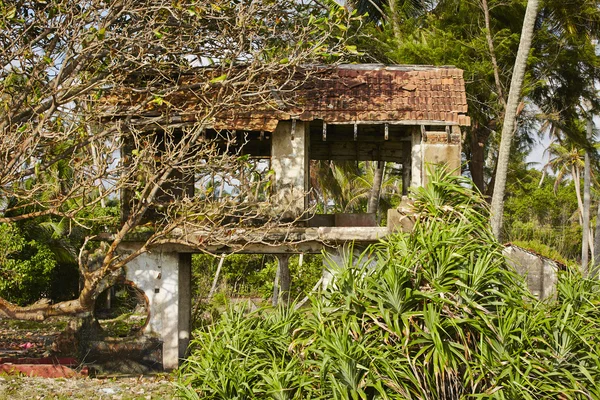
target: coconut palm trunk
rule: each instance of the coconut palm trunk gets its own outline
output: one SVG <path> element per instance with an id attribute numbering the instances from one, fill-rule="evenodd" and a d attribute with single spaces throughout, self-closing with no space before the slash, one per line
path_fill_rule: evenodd
<path id="1" fill-rule="evenodd" d="M 520 100 L 522 88 L 528 56 L 533 36 L 533 31 L 539 5 L 539 0 L 529 0 L 527 6 L 523 24 L 522 32 L 512 77 L 508 98 L 503 126 L 495 181 L 491 207 L 491 221 L 493 233 L 497 239 L 500 239 L 503 218 L 504 198 L 510 151 L 511 144 L 515 131 L 517 108 Z"/>
<path id="2" fill-rule="evenodd" d="M 600 203 L 599 201 L 598 206 L 596 224 L 594 239 L 593 262 L 593 267 L 589 274 L 593 278 L 598 279 L 598 272 L 600 268 Z"/>
<path id="3" fill-rule="evenodd" d="M 582 214 L 582 269 L 587 274 L 589 261 L 590 217 L 590 159 L 589 154 L 586 150 L 585 156 L 584 177 L 583 209 Z"/>

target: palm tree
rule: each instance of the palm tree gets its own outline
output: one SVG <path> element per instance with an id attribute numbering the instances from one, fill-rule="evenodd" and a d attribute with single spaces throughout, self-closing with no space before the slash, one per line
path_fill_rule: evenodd
<path id="1" fill-rule="evenodd" d="M 552 142 L 546 151 L 550 154 L 550 158 L 543 168 L 543 173 L 540 186 L 549 168 L 556 175 L 556 179 L 554 187 L 555 193 L 560 184 L 566 177 L 570 176 L 575 184 L 575 188 L 578 205 L 578 218 L 580 223 L 582 223 L 583 207 L 583 202 L 580 187 L 580 183 L 581 173 L 584 167 L 584 150 L 571 145 L 568 147 L 557 142 Z"/>
<path id="2" fill-rule="evenodd" d="M 505 190 L 511 144 L 515 131 L 517 108 L 520 102 L 527 60 L 533 36 L 533 31 L 538 10 L 539 0 L 529 0 L 527 6 L 523 24 L 522 32 L 509 91 L 500 143 L 495 182 L 491 206 L 491 222 L 493 232 L 496 238 L 500 239 L 503 216 Z"/>
<path id="3" fill-rule="evenodd" d="M 311 165 L 311 183 L 315 199 L 319 203 L 323 204 L 323 211 L 333 208 L 334 212 L 376 212 L 391 207 L 393 198 L 401 196 L 401 178 L 393 168 L 388 168 L 388 172 L 385 172 L 386 163 L 380 162 L 378 167 L 375 162 L 345 162 L 319 161 Z"/>
<path id="4" fill-rule="evenodd" d="M 578 147 L 573 144 L 566 146 L 557 142 L 552 142 L 547 150 L 550 155 L 548 163 L 544 165 L 542 178 L 539 184 L 541 184 L 548 169 L 557 175 L 554 188 L 556 190 L 565 177 L 570 176 L 574 183 L 578 206 L 578 219 L 583 228 L 582 237 L 582 267 L 587 269 L 588 259 L 588 249 L 594 254 L 594 237 L 593 230 L 589 225 L 589 194 L 582 196 L 580 185 L 582 172 L 589 166 L 589 155 L 587 151 Z M 589 190 L 589 181 L 595 178 L 590 170 L 587 185 Z"/>
<path id="5" fill-rule="evenodd" d="M 361 14 L 368 14 L 370 18 L 378 23 L 391 23 L 395 40 L 400 42 L 402 38 L 401 24 L 408 19 L 417 17 L 432 9 L 435 2 L 430 0 L 350 0 L 346 2 L 350 7 L 355 9 Z"/>

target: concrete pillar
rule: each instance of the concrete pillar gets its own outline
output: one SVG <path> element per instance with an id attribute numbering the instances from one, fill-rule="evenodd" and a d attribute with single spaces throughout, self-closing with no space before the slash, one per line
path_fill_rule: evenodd
<path id="1" fill-rule="evenodd" d="M 403 150 L 402 177 L 402 196 L 408 196 L 408 190 L 411 184 L 411 180 L 412 158 L 412 148 Z"/>
<path id="2" fill-rule="evenodd" d="M 179 346 L 178 357 L 180 360 L 186 357 L 187 350 L 191 336 L 191 324 L 192 296 L 191 275 L 192 253 L 180 253 L 179 256 L 178 282 L 179 290 L 179 304 L 178 327 Z"/>
<path id="3" fill-rule="evenodd" d="M 149 302 L 150 319 L 145 329 L 145 334 L 154 335 L 163 341 L 163 369 L 170 370 L 177 368 L 189 341 L 190 321 L 190 297 L 191 287 L 189 283 L 191 267 L 191 255 L 155 250 L 141 255 L 129 263 L 126 268 L 126 278 L 131 281 L 146 294 Z"/>
<path id="4" fill-rule="evenodd" d="M 280 121 L 272 137 L 271 162 L 271 167 L 274 172 L 275 182 L 274 208 L 276 213 L 287 219 L 292 219 L 302 215 L 307 205 L 307 195 L 309 187 L 309 156 L 308 152 L 309 136 L 308 127 L 306 123 L 299 121 Z"/>
<path id="5" fill-rule="evenodd" d="M 410 187 L 418 187 L 422 186 L 423 170 L 422 140 L 422 136 L 420 130 L 416 128 L 412 130 L 411 143 L 411 180 Z"/>
<path id="6" fill-rule="evenodd" d="M 448 128 L 449 132 L 427 132 L 427 137 L 423 140 L 422 149 L 422 157 L 425 165 L 445 165 L 449 172 L 460 175 L 461 171 L 461 135 L 459 126 L 453 126 Z M 426 184 L 426 177 L 427 169 L 425 168 L 423 172 L 423 184 Z"/>

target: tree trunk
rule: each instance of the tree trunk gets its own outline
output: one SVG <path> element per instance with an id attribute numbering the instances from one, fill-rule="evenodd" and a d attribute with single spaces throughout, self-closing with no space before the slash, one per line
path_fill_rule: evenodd
<path id="1" fill-rule="evenodd" d="M 221 256 L 218 265 L 208 296 L 208 300 L 211 300 L 213 297 L 217 287 L 218 281 L 222 267 L 222 266 L 224 262 L 225 256 Z"/>
<path id="2" fill-rule="evenodd" d="M 586 274 L 588 273 L 589 255 L 590 224 L 590 158 L 587 150 L 585 153 L 584 180 L 583 207 L 582 217 L 583 221 L 582 228 L 582 271 Z"/>
<path id="3" fill-rule="evenodd" d="M 591 187 L 591 169 L 589 152 L 586 149 L 585 153 L 584 170 L 584 188 L 583 211 L 582 215 L 583 219 L 582 234 L 582 269 L 585 274 L 589 276 L 589 248 L 591 248 L 593 256 L 594 250 L 594 244 L 591 236 L 590 227 L 590 214 L 591 200 L 590 195 Z M 587 124 L 586 137 L 589 142 L 592 138 L 593 132 L 593 119 L 590 117 Z"/>
<path id="4" fill-rule="evenodd" d="M 596 224 L 594 240 L 593 263 L 593 268 L 590 272 L 590 277 L 597 279 L 598 277 L 598 273 L 600 266 L 600 202 L 599 200 L 598 205 Z"/>
<path id="5" fill-rule="evenodd" d="M 291 283 L 291 277 L 289 268 L 289 264 L 290 254 L 282 254 L 277 256 L 278 266 L 276 274 L 272 301 L 272 305 L 276 306 L 280 299 L 284 304 L 288 304 L 289 300 L 289 294 Z"/>
<path id="6" fill-rule="evenodd" d="M 385 162 L 380 160 L 377 164 L 377 167 L 374 173 L 373 182 L 369 197 L 367 208 L 367 213 L 377 213 L 379 202 L 385 167 Z"/>
<path id="7" fill-rule="evenodd" d="M 481 193 L 485 193 L 484 171 L 485 159 L 485 144 L 489 137 L 489 133 L 485 133 L 484 128 L 475 122 L 473 128 L 471 129 L 470 142 L 470 146 L 471 156 L 469 162 L 469 169 L 471 173 L 471 178 Z"/>
<path id="8" fill-rule="evenodd" d="M 584 207 L 582 198 L 581 193 L 580 182 L 580 173 L 578 168 L 573 164 L 571 173 L 573 178 L 575 189 L 578 206 L 578 211 L 579 221 L 582 226 L 583 224 L 583 211 Z"/>
<path id="9" fill-rule="evenodd" d="M 500 78 L 499 68 L 497 62 L 494 45 L 491 32 L 489 9 L 488 5 L 487 0 L 482 0 L 482 7 L 484 15 L 486 30 L 485 34 L 492 65 L 498 99 L 504 111 L 506 104 L 501 83 Z"/>
<path id="10" fill-rule="evenodd" d="M 279 259 L 278 258 L 278 263 L 274 280 L 273 292 L 272 297 L 272 305 L 273 307 L 277 306 L 279 298 L 279 288 L 280 274 L 281 272 Z"/>
<path id="11" fill-rule="evenodd" d="M 499 151 L 498 162 L 491 207 L 491 223 L 493 233 L 498 240 L 500 240 L 503 219 L 504 197 L 506 186 L 506 182 L 511 144 L 515 131 L 517 108 L 519 104 L 528 56 L 533 36 L 533 32 L 539 4 L 539 0 L 529 0 L 527 6 L 523 24 L 522 32 L 512 77 L 505 114 Z"/>
<path id="12" fill-rule="evenodd" d="M 400 17 L 396 6 L 396 0 L 388 0 L 388 5 L 389 5 L 392 23 L 393 32 L 397 43 L 401 43 Z M 384 16 L 383 12 L 381 16 Z"/>
<path id="13" fill-rule="evenodd" d="M 79 299 L 52 304 L 48 302 L 38 302 L 31 305 L 23 307 L 10 303 L 0 297 L 0 318 L 25 320 L 42 321 L 53 316 L 83 316 L 91 313 L 91 308 L 83 305 Z"/>

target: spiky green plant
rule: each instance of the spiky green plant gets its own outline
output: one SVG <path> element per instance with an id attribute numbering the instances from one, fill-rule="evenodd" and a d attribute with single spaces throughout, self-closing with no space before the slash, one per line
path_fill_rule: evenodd
<path id="1" fill-rule="evenodd" d="M 278 399 L 528 399 L 551 398 L 578 399 L 599 398 L 600 358 L 599 295 L 595 283 L 571 273 L 560 276 L 556 298 L 540 303 L 529 293 L 520 277 L 506 265 L 500 244 L 493 238 L 488 225 L 488 207 L 479 194 L 472 191 L 464 178 L 449 175 L 442 171 L 432 171 L 427 187 L 414 191 L 416 223 L 413 232 L 395 235 L 366 251 L 360 259 L 333 267 L 335 278 L 327 289 L 313 297 L 311 308 L 293 312 L 286 309 L 262 310 L 255 314 L 229 313 L 211 329 L 196 334 L 192 355 L 183 368 L 180 380 L 181 396 L 223 399 L 273 398 Z"/>

